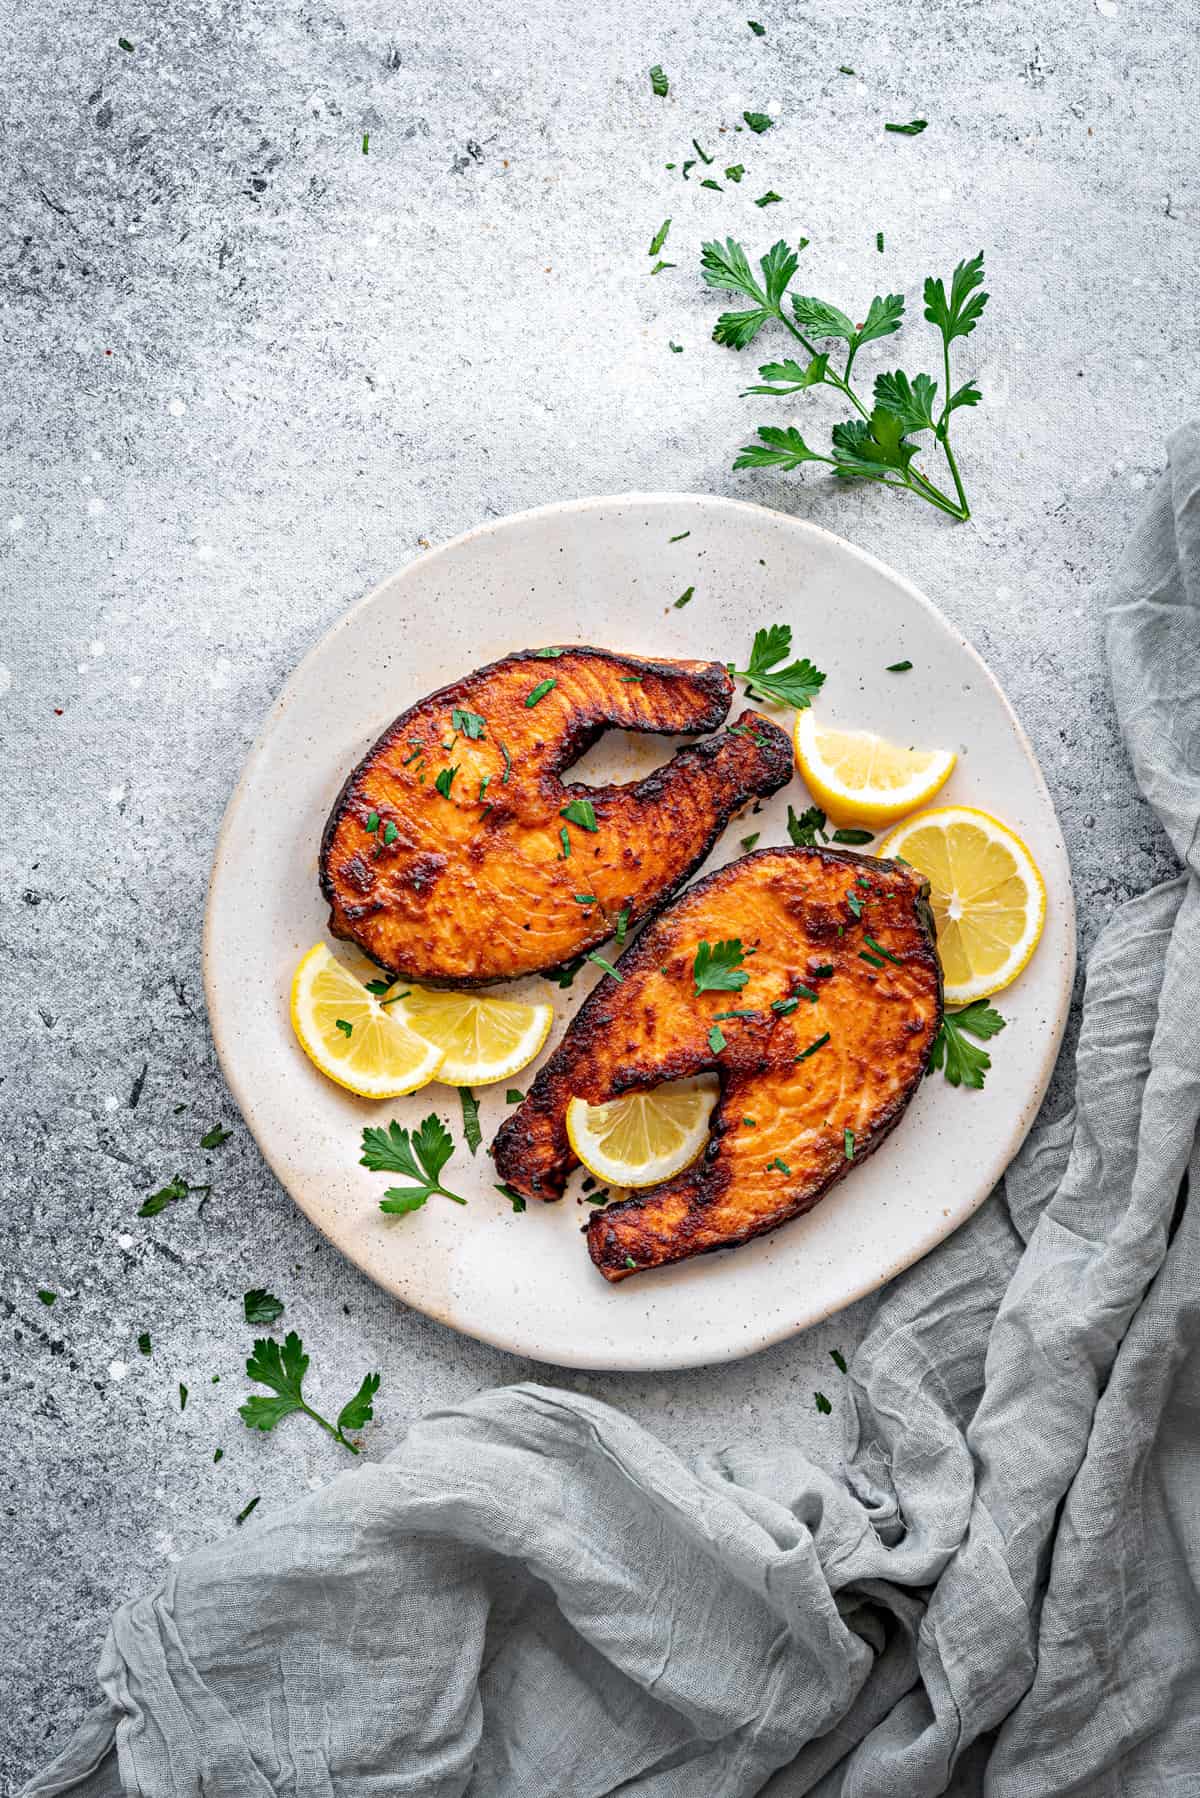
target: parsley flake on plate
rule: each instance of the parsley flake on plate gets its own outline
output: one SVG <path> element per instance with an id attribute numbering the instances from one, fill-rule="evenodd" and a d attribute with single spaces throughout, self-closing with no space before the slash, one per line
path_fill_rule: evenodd
<path id="1" fill-rule="evenodd" d="M 461 1085 L 458 1089 L 461 1106 L 464 1139 L 471 1154 L 475 1155 L 482 1142 L 482 1133 L 479 1118 L 478 1103 L 471 1089 Z"/>

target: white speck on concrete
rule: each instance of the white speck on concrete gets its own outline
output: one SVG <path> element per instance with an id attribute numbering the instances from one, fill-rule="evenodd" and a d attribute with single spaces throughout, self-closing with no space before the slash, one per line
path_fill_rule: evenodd
<path id="1" fill-rule="evenodd" d="M 134 1244 L 134 1238 L 128 1232 L 121 1232 L 116 1239 L 118 1245 L 121 1249 L 126 1251 L 132 1248 Z"/>
<path id="2" fill-rule="evenodd" d="M 8 521 L 8 529 L 11 534 L 16 535 L 24 528 L 25 521 L 23 516 L 19 514 L 13 514 Z"/>
<path id="3" fill-rule="evenodd" d="M 106 1095 L 103 1100 L 103 1107 L 105 1111 L 111 1113 L 119 1109 L 120 1101 L 116 1095 L 110 1093 Z"/>
<path id="4" fill-rule="evenodd" d="M 129 1372 L 127 1364 L 119 1360 L 113 1360 L 108 1367 L 108 1375 L 113 1382 L 118 1383 L 124 1380 Z"/>
<path id="5" fill-rule="evenodd" d="M 98 518 L 105 512 L 105 505 L 103 500 L 97 496 L 91 498 L 87 501 L 86 510 L 88 516 L 92 518 Z"/>
<path id="6" fill-rule="evenodd" d="M 13 676 L 11 671 L 6 665 L 0 664 L 0 696 L 7 694 L 11 688 L 13 683 Z"/>
<path id="7" fill-rule="evenodd" d="M 173 398 L 169 403 L 167 409 L 170 415 L 177 418 L 184 416 L 187 410 L 186 404 L 180 398 Z"/>

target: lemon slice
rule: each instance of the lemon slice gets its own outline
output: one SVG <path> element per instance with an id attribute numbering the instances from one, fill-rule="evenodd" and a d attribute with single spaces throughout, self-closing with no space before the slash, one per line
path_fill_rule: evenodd
<path id="1" fill-rule="evenodd" d="M 592 1175 L 606 1184 L 642 1189 L 665 1180 L 682 1171 L 700 1156 L 708 1140 L 710 1115 L 716 1099 L 718 1085 L 710 1075 L 670 1083 L 643 1094 L 626 1096 L 594 1107 L 578 1097 L 570 1099 L 565 1116 L 565 1127 L 573 1152 Z"/>
<path id="2" fill-rule="evenodd" d="M 798 712 L 794 735 L 796 759 L 802 775 L 814 799 L 836 825 L 859 825 L 877 829 L 894 822 L 928 802 L 942 787 L 956 763 L 956 754 L 949 750 L 919 750 L 899 746 L 871 732 L 835 729 L 820 723 L 810 707 Z"/>
<path id="3" fill-rule="evenodd" d="M 1031 958 L 1042 933 L 1047 905 L 1044 881 L 1027 847 L 1012 830 L 984 811 L 957 805 L 926 811 L 901 825 L 876 847 L 880 857 L 900 856 L 929 879 L 947 1004 L 960 1005 L 997 992 L 1014 980 Z"/>
<path id="4" fill-rule="evenodd" d="M 291 996 L 291 1019 L 297 1036 L 305 1052 L 321 1072 L 340 1085 L 361 1096 L 380 1099 L 401 1096 L 427 1084 L 439 1072 L 443 1051 L 397 1021 L 325 944 L 318 944 L 302 959 L 294 975 Z"/>
<path id="5" fill-rule="evenodd" d="M 553 1022 L 553 1006 L 487 998 L 465 993 L 407 987 L 398 983 L 393 990 L 399 996 L 389 1008 L 395 1018 L 441 1051 L 444 1057 L 437 1078 L 448 1085 L 481 1086 L 505 1080 L 524 1068 L 541 1052 Z"/>

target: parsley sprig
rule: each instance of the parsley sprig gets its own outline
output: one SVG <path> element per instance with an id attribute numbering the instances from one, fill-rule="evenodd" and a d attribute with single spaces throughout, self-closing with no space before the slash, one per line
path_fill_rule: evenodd
<path id="1" fill-rule="evenodd" d="M 732 663 L 726 665 L 733 678 L 746 680 L 753 696 L 801 710 L 808 708 L 827 678 L 806 658 L 800 658 L 781 668 L 777 666 L 791 653 L 791 626 L 778 624 L 756 631 L 748 664 L 745 669 L 736 669 Z"/>
<path id="2" fill-rule="evenodd" d="M 990 1055 L 970 1041 L 969 1036 L 985 1042 L 1006 1028 L 1006 1019 L 985 999 L 979 999 L 957 1012 L 946 1012 L 931 1052 L 930 1070 L 941 1069 L 949 1085 L 981 1090 L 991 1063 Z"/>
<path id="3" fill-rule="evenodd" d="M 780 322 L 802 346 L 808 359 L 803 365 L 792 358 L 760 366 L 761 384 L 747 389 L 745 394 L 789 398 L 814 387 L 831 387 L 852 405 L 857 416 L 833 426 L 831 455 L 814 451 L 794 426 L 759 428 L 759 442 L 742 447 L 734 469 L 774 466 L 790 472 L 805 462 L 825 462 L 842 479 L 863 479 L 911 492 L 958 521 L 971 513 L 949 438 L 950 418 L 957 409 L 976 406 L 982 395 L 973 380 L 951 389 L 950 345 L 974 331 L 986 305 L 983 252 L 956 265 L 947 290 L 942 278 L 926 277 L 923 292 L 925 317 L 942 337 L 943 399 L 938 407 L 938 382 L 926 373 L 881 372 L 874 381 L 872 406 L 865 404 L 851 384 L 855 359 L 863 345 L 899 331 L 906 306 L 903 294 L 875 295 L 861 324 L 827 301 L 792 293 L 790 315 L 783 304 L 800 256 L 782 239 L 759 260 L 757 275 L 742 245 L 731 238 L 704 244 L 700 269 L 707 286 L 740 293 L 753 302 L 752 309 L 721 314 L 712 335 L 717 343 L 739 350 L 747 347 L 767 323 Z M 927 431 L 942 451 L 953 483 L 954 495 L 946 493 L 913 464 L 925 445 L 911 440 Z M 833 350 L 816 345 L 831 340 L 846 347 L 842 367 L 832 366 Z"/>
<path id="4" fill-rule="evenodd" d="M 413 1132 L 401 1127 L 394 1118 L 388 1127 L 363 1127 L 361 1164 L 370 1170 L 401 1174 L 413 1182 L 412 1186 L 388 1188 L 379 1208 L 388 1214 L 406 1214 L 422 1207 L 431 1195 L 438 1194 L 464 1206 L 468 1201 L 441 1185 L 440 1175 L 453 1153 L 453 1138 L 436 1114 L 430 1113 Z"/>
<path id="5" fill-rule="evenodd" d="M 288 1333 L 282 1346 L 272 1338 L 257 1339 L 245 1366 L 248 1378 L 270 1388 L 275 1397 L 255 1393 L 238 1408 L 246 1427 L 268 1432 L 287 1416 L 299 1412 L 309 1417 L 351 1453 L 357 1455 L 360 1449 L 345 1432 L 361 1429 L 373 1416 L 373 1398 L 378 1389 L 381 1375 L 369 1372 L 353 1397 L 343 1406 L 334 1425 L 308 1404 L 301 1388 L 310 1363 L 300 1337 L 293 1331 Z"/>

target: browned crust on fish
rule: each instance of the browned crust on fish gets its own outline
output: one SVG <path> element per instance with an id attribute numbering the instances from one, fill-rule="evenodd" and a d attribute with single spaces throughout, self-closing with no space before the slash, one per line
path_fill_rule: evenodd
<path id="1" fill-rule="evenodd" d="M 896 1127 L 921 1080 L 942 1018 L 942 983 L 926 882 L 907 866 L 838 850 L 801 848 L 760 850 L 699 881 L 649 926 L 617 965 L 622 979 L 602 978 L 516 1112 L 504 1122 L 492 1150 L 500 1176 L 527 1198 L 557 1199 L 576 1161 L 565 1133 L 566 1107 L 574 1095 L 593 1104 L 712 1069 L 721 1087 L 704 1155 L 683 1173 L 593 1214 L 586 1229 L 591 1258 L 608 1281 L 750 1240 L 809 1210 Z M 695 993 L 693 966 L 697 945 L 736 938 L 743 944 L 748 982 L 740 991 Z M 709 1043 L 715 1021 L 726 1041 L 717 1051 Z M 730 1011 L 750 1011 L 751 1017 L 715 1018 Z M 830 1041 L 804 1055 L 827 1032 Z"/>
<path id="2" fill-rule="evenodd" d="M 729 820 L 751 800 L 775 792 L 792 776 L 792 748 L 784 732 L 757 713 L 745 712 L 735 726 L 678 754 L 640 782 L 599 788 L 563 783 L 562 774 L 608 729 L 696 736 L 717 730 L 729 710 L 734 684 L 718 662 L 651 660 L 589 647 L 570 647 L 554 658 L 517 651 L 422 700 L 394 721 L 348 778 L 325 825 L 320 854 L 321 889 L 330 906 L 330 928 L 397 977 L 463 987 L 556 969 L 611 937 L 623 912 L 631 931 L 690 879 Z M 560 814 L 575 798 L 591 802 L 598 827 L 593 833 Z M 484 718 L 483 734 L 474 739 L 452 723 L 455 710 Z M 455 770 L 448 797 L 434 783 L 452 766 Z M 554 683 L 535 705 L 525 703 L 543 680 Z"/>

